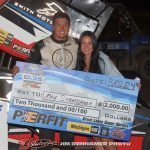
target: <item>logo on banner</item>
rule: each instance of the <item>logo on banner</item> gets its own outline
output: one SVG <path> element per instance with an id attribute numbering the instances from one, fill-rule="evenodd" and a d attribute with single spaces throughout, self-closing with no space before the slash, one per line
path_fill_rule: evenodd
<path id="1" fill-rule="evenodd" d="M 43 125 L 43 124 L 47 125 L 51 124 L 55 126 L 59 126 L 59 127 L 63 126 L 65 121 L 66 121 L 67 118 L 66 117 L 51 115 L 52 114 L 47 115 L 49 114 L 38 113 L 40 112 L 29 111 L 15 110 L 14 114 L 13 115 L 13 120 L 20 120 L 22 122 L 34 123 L 38 123 Z"/>
<path id="2" fill-rule="evenodd" d="M 101 127 L 101 133 L 100 134 L 104 136 L 108 136 L 109 130 L 109 128 L 103 127 Z"/>
<path id="3" fill-rule="evenodd" d="M 17 44 L 13 44 L 12 48 L 13 50 L 18 52 L 21 53 L 28 55 L 30 54 L 30 49 L 23 47 L 22 46 Z"/>
<path id="4" fill-rule="evenodd" d="M 73 122 L 68 122 L 68 125 L 67 130 L 80 132 L 89 133 L 91 132 L 91 125 L 79 123 Z"/>
<path id="5" fill-rule="evenodd" d="M 92 126 L 91 129 L 91 133 L 96 134 L 98 134 L 99 129 L 100 128 L 96 126 Z"/>
<path id="6" fill-rule="evenodd" d="M 47 3 L 45 4 L 49 7 L 47 8 L 46 8 L 35 10 L 40 14 L 48 16 L 52 16 L 59 11 L 65 12 L 64 11 L 60 6 L 53 2 L 51 3 Z"/>
<path id="7" fill-rule="evenodd" d="M 1 28 L 0 29 L 0 44 L 3 44 L 7 46 L 10 46 L 11 43 L 13 38 L 13 35 L 9 33 Z"/>
<path id="8" fill-rule="evenodd" d="M 125 133 L 120 129 L 116 129 L 111 132 L 111 136 L 115 138 L 124 138 L 125 137 Z"/>
<path id="9" fill-rule="evenodd" d="M 36 112 L 25 111 L 23 117 L 22 118 L 22 122 L 24 122 L 35 123 L 38 115 L 38 113 Z"/>

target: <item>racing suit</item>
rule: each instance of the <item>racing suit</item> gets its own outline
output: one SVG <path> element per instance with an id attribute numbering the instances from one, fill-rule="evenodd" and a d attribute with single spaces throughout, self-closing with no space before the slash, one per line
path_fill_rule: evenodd
<path id="1" fill-rule="evenodd" d="M 76 67 L 76 61 L 77 57 L 78 45 L 76 39 L 69 37 L 68 38 L 66 41 L 58 41 L 51 36 L 40 41 L 35 44 L 31 51 L 30 56 L 26 61 L 27 62 L 38 64 L 42 64 L 43 65 L 60 67 L 64 68 L 73 69 Z M 54 140 L 54 135 L 55 131 L 52 130 L 40 129 L 40 139 L 49 139 Z M 60 134 L 60 140 L 63 142 L 72 142 L 74 138 L 74 134 L 61 131 Z M 63 145 L 61 148 L 61 150 L 69 150 L 74 148 L 70 146 L 68 146 L 64 147 Z M 51 148 L 51 146 L 46 147 L 40 148 L 40 150 L 50 150 Z"/>
<path id="2" fill-rule="evenodd" d="M 63 68 L 74 69 L 76 65 L 77 53 L 78 47 L 77 43 L 75 39 L 71 37 L 69 37 L 67 41 L 58 41 L 51 36 L 50 36 L 36 43 L 31 52 L 29 59 L 27 59 L 27 62 L 39 64 L 50 66 L 62 67 Z"/>

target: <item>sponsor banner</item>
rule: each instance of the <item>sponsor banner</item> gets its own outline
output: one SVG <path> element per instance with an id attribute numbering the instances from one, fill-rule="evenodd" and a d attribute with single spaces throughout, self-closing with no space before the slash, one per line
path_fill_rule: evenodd
<path id="1" fill-rule="evenodd" d="M 0 134 L 1 132 L 0 141 L 0 145 L 2 150 L 8 150 L 8 132 L 7 117 L 7 102 L 0 101 Z"/>
<path id="2" fill-rule="evenodd" d="M 133 80 L 102 75 L 72 70 L 63 69 L 41 65 L 19 62 L 17 62 L 17 66 L 19 66 L 20 72 L 15 76 L 13 86 L 10 107 L 8 122 L 14 124 L 38 127 L 58 130 L 77 133 L 108 138 L 116 139 L 118 140 L 129 141 L 130 139 L 136 104 L 138 92 L 139 89 L 137 85 L 137 81 Z"/>
<path id="3" fill-rule="evenodd" d="M 33 47 L 34 43 L 38 41 L 51 35 L 52 30 L 52 26 L 51 24 L 52 16 L 51 19 L 47 19 L 51 17 L 46 17 L 43 15 L 38 13 L 35 17 L 34 12 L 38 12 L 36 10 L 39 6 L 36 5 L 32 3 L 23 1 L 23 0 L 13 0 L 4 5 L 4 6 L 0 11 L 0 21 L 1 19 L 0 26 L 0 49 L 10 54 L 11 55 L 24 59 L 28 58 L 30 53 L 30 49 Z M 13 37 L 11 39 L 6 36 L 2 36 L 3 31 L 4 32 L 8 34 L 8 35 Z M 42 0 L 41 3 L 43 3 Z"/>
<path id="4" fill-rule="evenodd" d="M 7 3 L 0 10 L 0 32 L 2 30 L 8 34 L 12 35 L 12 39 L 7 38 L 0 35 L 0 49 L 14 56 L 24 59 L 28 58 L 30 51 L 30 50 L 34 44 L 35 43 L 51 35 L 53 29 L 52 25 L 53 15 L 59 11 L 63 12 L 67 12 L 70 16 L 71 20 L 71 27 L 69 33 L 72 36 L 78 38 L 83 31 L 85 30 L 89 30 L 94 32 L 98 25 L 97 21 L 90 18 L 71 8 L 60 0 L 53 0 L 35 1 L 31 2 L 23 0 L 12 0 Z M 76 20 L 82 20 L 83 24 L 79 21 Z"/>
<path id="5" fill-rule="evenodd" d="M 1 28 L 0 29 L 0 49 L 1 49 L 13 56 L 14 56 L 24 59 L 28 58 L 30 54 L 30 49 L 33 47 L 34 43 L 33 43 L 29 45 L 26 44 L 14 38 L 14 35 L 10 34 L 12 33 L 9 33 Z"/>
<path id="6" fill-rule="evenodd" d="M 63 8 L 61 8 L 60 4 L 54 1 L 48 1 L 43 3 L 42 1 L 33 3 L 31 2 L 27 2 L 23 0 L 10 0 L 0 11 L 0 21 L 1 19 L 0 26 L 0 49 L 8 53 L 13 56 L 18 57 L 22 59 L 26 59 L 30 56 L 30 51 L 35 43 L 51 35 L 52 31 L 52 19 L 54 14 L 58 11 L 62 11 L 64 12 Z M 5 33 L 5 37 L 1 34 Z M 12 36 L 12 39 L 7 37 Z M 12 15 L 7 15 L 10 14 Z"/>

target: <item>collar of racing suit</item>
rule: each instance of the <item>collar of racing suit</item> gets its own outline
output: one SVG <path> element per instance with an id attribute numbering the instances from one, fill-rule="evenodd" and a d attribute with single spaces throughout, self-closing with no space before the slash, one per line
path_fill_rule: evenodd
<path id="1" fill-rule="evenodd" d="M 68 37 L 66 40 L 57 40 L 55 39 L 53 33 L 51 36 L 51 39 L 55 42 L 60 44 L 65 43 L 68 41 Z"/>

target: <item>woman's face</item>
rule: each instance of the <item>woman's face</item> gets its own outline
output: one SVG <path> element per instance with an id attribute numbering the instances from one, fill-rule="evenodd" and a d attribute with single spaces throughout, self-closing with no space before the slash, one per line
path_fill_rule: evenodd
<path id="1" fill-rule="evenodd" d="M 84 55 L 91 55 L 93 51 L 93 45 L 92 40 L 90 36 L 85 36 L 82 38 L 81 45 L 81 51 L 82 51 Z"/>

